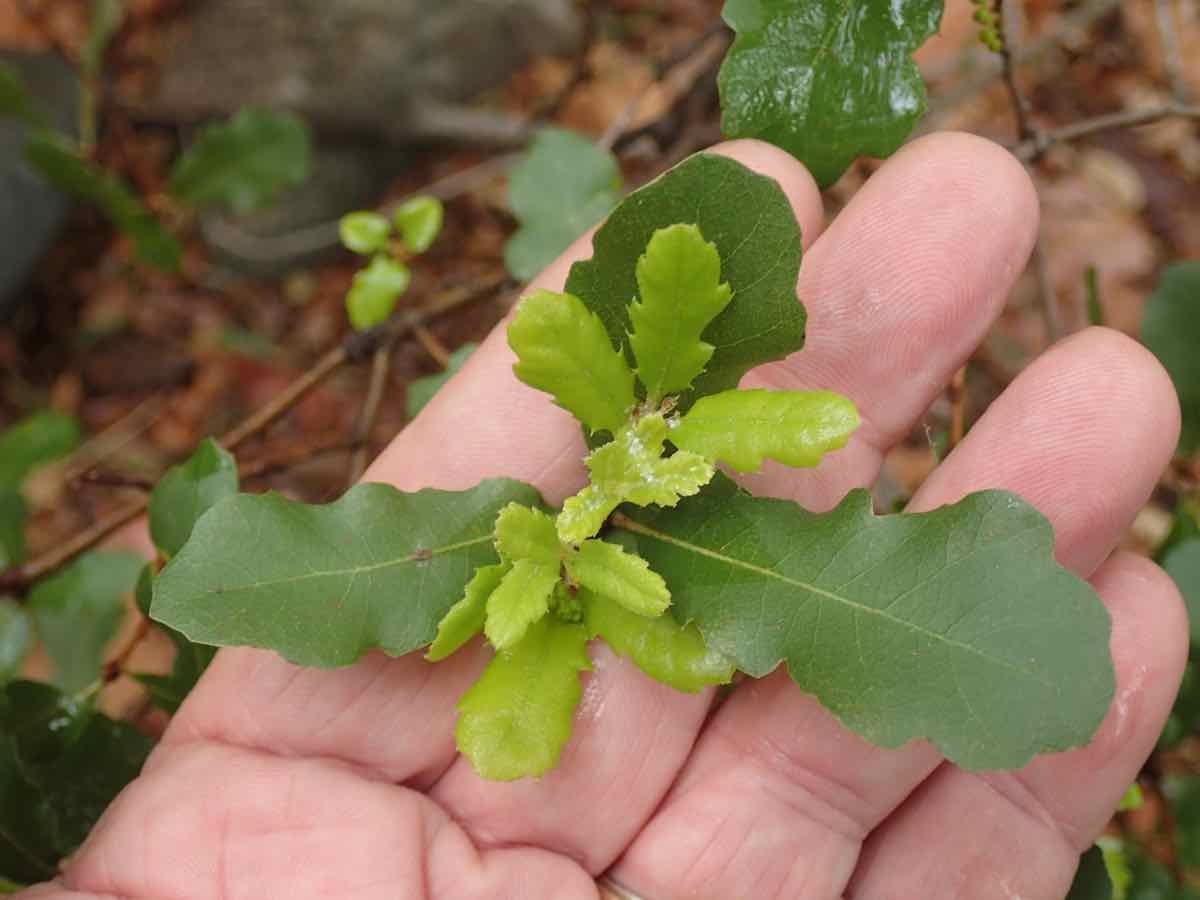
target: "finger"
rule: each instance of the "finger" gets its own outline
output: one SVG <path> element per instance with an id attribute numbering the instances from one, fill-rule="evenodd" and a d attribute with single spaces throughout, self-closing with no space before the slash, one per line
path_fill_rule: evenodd
<path id="1" fill-rule="evenodd" d="M 412 656 L 394 661 L 375 654 L 354 666 L 333 671 L 305 670 L 259 650 L 223 651 L 173 724 L 167 741 L 214 739 L 287 755 L 332 757 L 367 767 L 392 781 L 427 787 L 453 759 L 454 704 L 489 657 L 478 644 L 433 667 Z M 466 488 L 486 477 L 502 475 L 530 481 L 554 502 L 582 484 L 584 448 L 577 423 L 543 394 L 521 385 L 511 374 L 512 357 L 502 328 L 495 330 L 466 367 L 394 442 L 366 475 L 410 490 L 421 487 Z M 570 820 L 572 847 L 584 841 L 578 806 L 566 800 L 593 799 L 604 784 L 636 788 L 633 805 L 615 789 L 610 801 L 594 807 L 622 819 L 648 815 L 688 751 L 707 707 L 707 695 L 684 696 L 650 680 L 598 647 L 582 710 L 560 772 L 541 783 L 542 796 L 553 797 Z M 805 236 L 819 234 L 822 211 L 819 195 L 810 177 L 783 152 L 757 142 L 734 142 L 717 149 L 775 177 L 788 195 Z M 570 262 L 590 253 L 590 237 L 582 239 L 532 286 L 561 290 Z M 629 837 L 618 829 L 598 851 L 610 858 Z"/>
<path id="2" fill-rule="evenodd" d="M 714 718 L 668 799 L 620 864 L 617 875 L 636 890 L 667 900 L 677 896 L 737 896 L 751 878 L 773 887 L 761 896 L 838 897 L 856 864 L 861 841 L 942 763 L 934 748 L 915 741 L 895 751 L 873 747 L 845 729 L 780 671 L 750 690 L 739 689 Z M 912 502 L 913 511 L 928 510 L 983 488 L 1006 488 L 1031 499 L 1052 522 L 1061 556 L 1080 573 L 1088 573 L 1094 560 L 1107 556 L 1120 533 L 1144 503 L 1173 450 L 1177 432 L 1177 408 L 1167 378 L 1153 358 L 1133 340 L 1097 328 L 1057 346 L 1026 369 L 989 410 Z M 725 850 L 701 861 L 710 846 Z M 681 884 L 679 872 L 692 872 Z"/>
<path id="3" fill-rule="evenodd" d="M 818 505 L 876 477 L 882 448 L 922 413 L 940 383 L 956 369 L 998 311 L 1032 239 L 1037 207 L 1023 169 L 992 143 L 960 134 L 924 140 L 889 162 L 805 256 L 799 290 L 809 309 L 811 343 L 790 361 L 755 374 L 759 382 L 779 387 L 821 387 L 849 393 L 870 423 L 847 464 L 835 453 L 830 474 L 788 482 L 805 500 Z M 431 794 L 484 844 L 527 843 L 561 850 L 593 870 L 607 866 L 653 807 L 633 798 L 659 798 L 665 775 L 674 773 L 705 710 L 706 698 L 687 697 L 650 683 L 600 648 L 598 652 L 600 671 L 589 688 L 594 698 L 559 769 L 540 781 L 501 785 L 483 785 L 465 761 L 456 762 Z M 765 172 L 777 177 L 799 168 L 791 159 L 771 150 Z M 979 248 L 972 254 L 952 254 L 959 242 Z M 921 348 L 921 359 L 905 348 L 909 342 Z M 926 367 L 933 376 L 910 377 Z M 884 287 L 890 300 L 879 302 Z"/>
<path id="4" fill-rule="evenodd" d="M 1084 749 L 1039 758 L 1019 772 L 969 773 L 948 765 L 939 769 L 867 842 L 860 866 L 846 895 L 855 900 L 916 896 L 936 900 L 1022 897 L 1028 900 L 1061 900 L 1067 893 L 1080 855 L 1098 835 L 1151 751 L 1170 710 L 1186 662 L 1188 625 L 1183 603 L 1172 580 L 1148 559 L 1119 553 L 1099 569 L 1093 582 L 1113 617 L 1112 651 L 1117 674 L 1116 700 L 1096 739 Z"/>

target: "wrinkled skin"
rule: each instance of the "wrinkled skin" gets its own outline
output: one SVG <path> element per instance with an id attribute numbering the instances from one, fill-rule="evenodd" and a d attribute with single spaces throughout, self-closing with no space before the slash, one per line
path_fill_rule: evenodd
<path id="1" fill-rule="evenodd" d="M 559 769 L 539 781 L 483 783 L 453 749 L 454 702 L 487 661 L 487 650 L 475 644 L 435 668 L 419 658 L 372 657 L 337 671 L 301 670 L 264 651 L 222 651 L 137 780 L 118 799 L 56 883 L 30 890 L 26 900 L 237 898 L 595 899 L 593 877 L 605 871 L 648 900 L 695 898 L 908 900 L 1063 899 L 1081 853 L 1096 836 L 1153 746 L 1174 695 L 1186 656 L 1187 621 L 1173 583 L 1152 563 L 1114 549 L 1176 446 L 1179 412 L 1168 379 L 1150 354 L 1120 333 L 1091 328 L 1058 344 L 1025 369 L 914 497 L 914 509 L 930 509 L 982 488 L 1012 489 L 1036 505 L 1054 524 L 1058 559 L 1093 583 L 1112 614 L 1118 694 L 1101 732 L 1088 748 L 1037 759 L 1020 772 L 967 774 L 946 763 L 924 742 L 884 751 L 851 735 L 781 673 L 744 685 L 710 718 L 711 694 L 679 695 L 597 646 L 576 731 Z M 828 227 L 814 183 L 796 162 L 768 145 L 737 141 L 719 150 L 779 180 L 792 201 L 808 245 L 798 289 L 810 312 L 809 344 L 795 357 L 752 374 L 757 386 L 836 389 L 856 401 L 865 424 L 849 445 L 812 472 L 773 468 L 746 480 L 750 488 L 825 510 L 851 488 L 873 482 L 884 453 L 916 423 L 996 319 L 1032 247 L 1038 220 L 1036 197 L 1022 168 L 1001 149 L 973 136 L 943 134 L 919 140 L 892 158 Z M 403 488 L 466 488 L 485 476 L 506 475 L 531 481 L 556 503 L 584 482 L 578 428 L 568 415 L 510 376 L 511 355 L 499 330 L 431 406 L 396 439 L 367 475 Z M 589 252 L 583 239 L 538 280 L 537 286 L 560 290 L 570 261 Z"/>

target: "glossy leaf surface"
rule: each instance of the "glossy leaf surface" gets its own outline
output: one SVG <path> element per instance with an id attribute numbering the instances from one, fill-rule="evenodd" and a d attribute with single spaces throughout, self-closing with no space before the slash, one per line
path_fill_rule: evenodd
<path id="1" fill-rule="evenodd" d="M 438 623 L 461 597 L 476 568 L 497 562 L 492 529 L 499 510 L 511 502 L 538 504 L 536 490 L 512 480 L 495 479 L 461 492 L 427 490 L 406 494 L 382 484 L 361 484 L 330 505 L 310 506 L 273 494 L 236 496 L 217 505 L 198 522 L 190 540 L 157 577 L 154 590 L 153 617 L 199 642 L 216 645 L 248 645 L 272 649 L 298 664 L 329 667 L 350 664 L 373 647 L 395 656 L 418 649 L 435 639 Z"/>
<path id="2" fill-rule="evenodd" d="M 788 199 L 774 180 L 757 174 L 729 158 L 699 153 L 623 200 L 594 236 L 592 258 L 572 265 L 566 287 L 601 318 L 614 346 L 623 345 L 632 326 L 628 306 L 638 292 L 636 267 L 655 231 L 679 223 L 697 225 L 705 239 L 715 245 L 720 256 L 721 275 L 733 292 L 733 300 L 703 333 L 703 339 L 716 349 L 681 405 L 686 409 L 692 397 L 735 387 L 743 374 L 761 363 L 781 358 L 801 349 L 804 337 L 805 313 L 795 294 L 801 255 L 800 231 Z"/>
<path id="3" fill-rule="evenodd" d="M 721 478 L 710 489 L 673 509 L 633 511 L 617 524 L 638 534 L 638 549 L 673 591 L 672 611 L 680 622 L 696 621 L 710 646 L 753 676 L 763 676 L 785 661 L 792 678 L 855 731 L 876 744 L 892 748 L 919 736 L 930 739 L 948 759 L 967 769 L 1018 768 L 1035 754 L 1081 746 L 1091 738 L 1110 706 L 1114 676 L 1108 652 L 1109 616 L 1090 586 L 1054 562 L 1052 527 L 1038 512 L 1011 494 L 987 491 L 926 514 L 875 517 L 866 492 L 855 492 L 829 514 L 811 514 L 792 502 L 752 497 Z"/>
<path id="4" fill-rule="evenodd" d="M 911 53 L 937 30 L 944 5 L 938 0 L 727 0 L 722 16 L 738 35 L 719 73 L 723 131 L 728 137 L 761 139 L 782 147 L 804 163 L 822 188 L 833 183 L 857 156 L 887 157 L 900 146 L 926 108 L 924 82 Z"/>
<path id="5" fill-rule="evenodd" d="M 187 461 L 168 470 L 151 493 L 149 504 L 150 531 L 155 544 L 168 558 L 178 553 L 190 536 L 197 520 L 218 501 L 238 493 L 238 470 L 235 458 L 212 439 L 205 439 Z"/>

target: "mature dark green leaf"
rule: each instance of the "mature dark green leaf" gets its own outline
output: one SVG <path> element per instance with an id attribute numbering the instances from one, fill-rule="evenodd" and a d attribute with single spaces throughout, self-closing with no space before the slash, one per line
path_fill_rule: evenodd
<path id="1" fill-rule="evenodd" d="M 1171 775 L 1162 779 L 1161 786 L 1164 795 L 1169 802 L 1175 827 L 1174 834 L 1178 862 L 1184 867 L 1190 869 L 1200 868 L 1200 777 L 1193 775 Z"/>
<path id="2" fill-rule="evenodd" d="M 68 453 L 77 445 L 80 434 L 79 422 L 73 417 L 54 410 L 45 410 L 26 417 L 0 433 L 0 488 L 17 489 L 33 469 Z"/>
<path id="3" fill-rule="evenodd" d="M 1158 743 L 1159 749 L 1170 749 L 1178 745 L 1182 740 L 1200 729 L 1200 670 L 1194 660 L 1190 660 L 1185 667 L 1180 688 Z"/>
<path id="4" fill-rule="evenodd" d="M 124 233 L 134 241 L 138 260 L 160 270 L 173 271 L 179 268 L 181 250 L 178 241 L 145 208 L 140 201 L 125 185 L 103 169 L 84 160 L 59 138 L 46 132 L 30 136 L 25 148 L 26 159 L 48 183 L 78 200 L 95 205 Z"/>
<path id="5" fill-rule="evenodd" d="M 217 648 L 192 642 L 179 632 L 160 623 L 154 624 L 170 638 L 176 650 L 171 672 L 167 674 L 147 673 L 133 673 L 132 677 L 145 686 L 152 702 L 161 709 L 173 715 L 193 688 L 215 655 Z M 137 604 L 143 615 L 149 617 L 152 602 L 153 580 L 153 565 L 144 566 L 138 580 L 135 595 Z"/>
<path id="6" fill-rule="evenodd" d="M 27 515 L 25 503 L 21 495 L 15 490 L 0 486 L 0 572 L 24 560 L 26 549 L 24 528 Z"/>
<path id="7" fill-rule="evenodd" d="M 42 127 L 45 123 L 44 117 L 34 106 L 23 79 L 18 71 L 8 64 L 0 62 L 0 118 L 6 117 L 17 118 L 34 127 Z"/>
<path id="8" fill-rule="evenodd" d="M 517 279 L 528 280 L 537 275 L 575 240 L 601 219 L 613 208 L 620 196 L 621 174 L 615 157 L 579 134 L 556 128 L 546 128 L 536 136 L 527 154 L 511 175 L 509 185 L 510 206 L 521 226 L 505 248 L 505 262 Z M 646 246 L 643 240 L 639 252 Z"/>
<path id="9" fill-rule="evenodd" d="M 1170 375 L 1180 399 L 1183 416 L 1179 450 L 1182 454 L 1191 454 L 1200 448 L 1200 352 L 1196 352 L 1200 344 L 1200 260 L 1172 265 L 1164 269 L 1153 293 L 1146 305 L 1142 326 L 1142 338 L 1147 347 L 1158 357 Z"/>
<path id="10" fill-rule="evenodd" d="M 240 495 L 220 502 L 199 520 L 188 543 L 156 578 L 152 616 L 198 642 L 217 645 L 249 645 L 273 649 L 298 664 L 328 667 L 352 663 L 372 647 L 399 656 L 433 641 L 439 621 L 461 597 L 476 568 L 496 562 L 492 531 L 497 512 L 511 501 L 535 506 L 541 501 L 533 487 L 498 478 L 461 492 L 425 490 L 407 495 L 383 484 L 361 484 L 330 505 L 310 506 L 274 494 Z"/>
<path id="11" fill-rule="evenodd" d="M 1191 641 L 1195 644 L 1200 644 L 1200 539 L 1193 538 L 1181 542 L 1169 550 L 1163 557 L 1163 566 L 1175 581 L 1186 602 L 1189 617 Z"/>
<path id="12" fill-rule="evenodd" d="M 156 547 L 168 557 L 176 555 L 189 538 L 197 520 L 218 501 L 238 493 L 238 472 L 236 459 L 212 439 L 206 439 L 186 462 L 171 468 L 158 483 L 151 494 L 149 504 L 150 531 Z"/>
<path id="13" fill-rule="evenodd" d="M 885 158 L 899 147 L 926 108 L 926 88 L 911 53 L 938 29 L 944 3 L 939 0 L 727 0 L 722 16 L 739 35 L 727 55 L 719 74 L 723 130 L 727 136 L 758 138 L 780 146 L 804 162 L 822 188 L 833 183 L 859 154 Z"/>
<path id="14" fill-rule="evenodd" d="M 6 682 L 19 672 L 23 660 L 32 643 L 32 630 L 28 615 L 20 606 L 8 597 L 0 597 L 0 684 Z"/>
<path id="15" fill-rule="evenodd" d="M 99 74 L 107 47 L 120 28 L 125 17 L 125 0 L 93 0 L 92 11 L 88 35 L 81 52 L 81 73 L 86 78 L 94 78 Z"/>
<path id="16" fill-rule="evenodd" d="M 632 326 L 628 306 L 637 293 L 636 266 L 656 230 L 678 223 L 697 224 L 704 238 L 717 246 L 721 259 L 721 278 L 732 287 L 733 300 L 703 332 L 703 340 L 716 348 L 703 373 L 697 377 L 681 407 L 688 408 L 691 398 L 735 387 L 743 374 L 758 365 L 799 351 L 804 339 L 805 313 L 795 294 L 801 255 L 800 231 L 788 199 L 774 179 L 758 175 L 730 158 L 703 153 L 692 157 L 622 201 L 595 235 L 593 258 L 573 264 L 566 287 L 601 318 L 615 347 L 625 345 Z"/>
<path id="17" fill-rule="evenodd" d="M 407 391 L 407 414 L 409 419 L 414 418 L 430 401 L 433 397 L 465 364 L 478 346 L 474 343 L 466 343 L 452 353 L 444 371 L 417 379 L 409 383 Z"/>
<path id="18" fill-rule="evenodd" d="M 763 676 L 785 660 L 792 678 L 859 734 L 890 748 L 917 737 L 929 738 L 950 760 L 967 769 L 1018 768 L 1038 753 L 1080 746 L 1092 738 L 1111 702 L 1114 675 L 1108 652 L 1110 621 L 1090 586 L 1054 562 L 1052 526 L 1034 509 L 1010 493 L 984 492 L 926 514 L 874 517 L 867 491 L 854 492 L 830 514 L 811 514 L 792 502 L 752 497 L 721 478 L 707 490 L 669 510 L 630 510 L 618 524 L 639 534 L 639 550 L 671 588 L 676 619 L 697 622 L 709 645 L 753 676 Z"/>
<path id="19" fill-rule="evenodd" d="M 1108 873 L 1101 848 L 1093 845 L 1081 858 L 1072 886 L 1066 900 L 1113 900 L 1113 885 Z"/>
<path id="20" fill-rule="evenodd" d="M 1128 853 L 1130 884 L 1124 895 L 1115 895 L 1122 900 L 1198 900 L 1200 893 L 1178 882 L 1174 875 L 1168 868 L 1144 853 L 1138 852 L 1130 848 Z"/>
<path id="21" fill-rule="evenodd" d="M 123 597 L 134 589 L 143 560 L 134 553 L 115 551 L 93 551 L 36 584 L 30 593 L 26 606 L 35 622 L 39 636 L 55 668 L 55 683 L 68 692 L 80 691 L 99 677 L 105 648 L 117 632 L 125 612 Z"/>
<path id="22" fill-rule="evenodd" d="M 23 882 L 43 881 L 56 875 L 58 862 L 76 849 L 116 794 L 139 773 L 152 742 L 130 726 L 110 719 L 70 699 L 49 685 L 17 680 L 0 689 L 0 815 L 0 876 Z"/>
<path id="23" fill-rule="evenodd" d="M 269 206 L 283 189 L 300 184 L 308 178 L 311 169 L 312 143 L 311 131 L 304 121 L 292 113 L 248 108 L 241 110 L 227 122 L 209 125 L 201 131 L 195 142 L 178 161 L 171 175 L 169 190 L 177 198 L 196 207 L 221 206 L 237 214 L 246 214 Z"/>

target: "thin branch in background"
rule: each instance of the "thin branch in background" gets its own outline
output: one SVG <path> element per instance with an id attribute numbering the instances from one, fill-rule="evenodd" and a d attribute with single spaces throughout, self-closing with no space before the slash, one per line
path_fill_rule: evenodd
<path id="1" fill-rule="evenodd" d="M 451 359 L 451 354 L 447 347 L 427 328 L 423 326 L 415 326 L 414 332 L 415 337 L 432 359 L 443 369 L 449 366 Z"/>
<path id="2" fill-rule="evenodd" d="M 1016 122 L 1017 134 L 1022 141 L 1036 138 L 1037 128 L 1033 121 L 1031 104 L 1022 92 L 1018 79 L 1011 42 L 1011 33 L 1008 4 L 1003 0 L 993 0 L 993 11 L 997 18 L 997 28 L 1000 38 L 998 53 L 1001 59 L 1003 79 L 1007 89 Z"/>
<path id="3" fill-rule="evenodd" d="M 1185 78 L 1183 62 L 1173 13 L 1171 0 L 1155 0 L 1156 23 L 1160 38 L 1164 61 L 1164 66 L 1173 99 L 1178 105 L 1186 105 L 1190 99 L 1190 92 Z"/>
<path id="4" fill-rule="evenodd" d="M 352 439 L 353 449 L 347 475 L 347 483 L 351 486 L 358 482 L 367 467 L 370 445 L 370 435 L 376 420 L 390 369 L 392 350 L 391 346 L 379 346 L 373 355 L 370 379 L 367 394 L 353 430 Z"/>
<path id="5" fill-rule="evenodd" d="M 951 421 L 947 439 L 946 454 L 961 442 L 965 433 L 965 412 L 967 392 L 966 387 L 967 364 L 963 364 L 956 372 L 951 380 L 947 391 L 951 409 Z"/>
<path id="6" fill-rule="evenodd" d="M 1200 106 L 1190 106 L 1172 102 L 1159 105 L 1122 111 L 1086 119 L 1055 129 L 1038 132 L 1036 136 L 1013 147 L 1013 151 L 1022 161 L 1032 162 L 1044 155 L 1047 149 L 1055 144 L 1066 143 L 1104 132 L 1147 125 L 1172 117 L 1194 120 L 1200 120 Z"/>
<path id="7" fill-rule="evenodd" d="M 239 478 L 243 481 L 267 476 L 288 470 L 328 454 L 346 452 L 354 449 L 354 445 L 341 433 L 324 436 L 318 439 L 300 444 L 289 442 L 284 446 L 246 461 L 239 461 Z"/>

